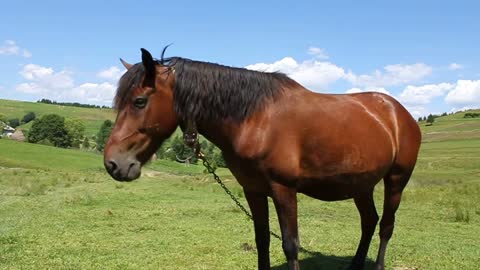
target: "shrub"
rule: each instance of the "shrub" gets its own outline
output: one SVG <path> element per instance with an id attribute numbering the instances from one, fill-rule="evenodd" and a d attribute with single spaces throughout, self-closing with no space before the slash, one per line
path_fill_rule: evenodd
<path id="1" fill-rule="evenodd" d="M 82 120 L 78 119 L 66 119 L 65 122 L 65 127 L 68 133 L 68 135 L 72 140 L 72 146 L 79 149 L 81 141 L 84 136 L 85 130 L 85 126 Z"/>
<path id="2" fill-rule="evenodd" d="M 99 151 L 103 151 L 106 143 L 112 131 L 113 127 L 113 122 L 110 120 L 105 120 L 99 130 L 96 141 L 96 149 Z"/>
<path id="3" fill-rule="evenodd" d="M 18 118 L 12 118 L 14 119 L 9 119 L 8 122 L 9 126 L 12 126 L 10 127 L 15 128 L 19 126 L 20 124 L 20 122 Z"/>
<path id="4" fill-rule="evenodd" d="M 36 117 L 36 116 L 34 112 L 29 112 L 23 116 L 22 121 L 24 123 L 29 123 L 29 122 L 34 120 Z"/>
<path id="5" fill-rule="evenodd" d="M 468 112 L 470 113 L 465 113 L 464 118 L 473 118 L 480 117 L 480 113 L 472 113 Z"/>

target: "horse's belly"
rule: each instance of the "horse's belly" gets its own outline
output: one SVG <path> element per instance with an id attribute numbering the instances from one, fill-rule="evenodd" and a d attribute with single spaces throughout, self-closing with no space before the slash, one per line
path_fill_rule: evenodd
<path id="1" fill-rule="evenodd" d="M 318 178 L 307 178 L 299 180 L 297 184 L 297 191 L 314 198 L 326 201 L 333 201 L 349 199 L 371 191 L 376 184 L 380 181 L 383 175 L 376 173 L 359 173 L 355 174 L 349 174 L 330 176 Z"/>

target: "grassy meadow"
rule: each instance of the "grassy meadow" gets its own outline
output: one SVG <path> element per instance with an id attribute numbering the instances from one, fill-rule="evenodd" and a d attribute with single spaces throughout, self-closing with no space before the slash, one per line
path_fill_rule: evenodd
<path id="1" fill-rule="evenodd" d="M 113 120 L 116 118 L 112 109 L 107 109 L 87 108 L 77 107 L 58 105 L 39 103 L 26 102 L 0 99 L 0 114 L 6 115 L 9 119 L 13 118 L 17 118 L 21 120 L 24 115 L 29 112 L 34 112 L 38 118 L 46 114 L 57 114 L 67 118 L 80 119 L 84 121 L 85 125 L 85 134 L 89 136 L 97 134 L 100 127 L 103 122 L 108 119 Z M 29 130 L 33 122 L 31 122 L 19 127 L 22 129 Z"/>
<path id="2" fill-rule="evenodd" d="M 201 166 L 185 165 L 162 160 L 155 161 L 144 168 L 142 179 L 129 183 L 114 182 L 103 170 L 102 156 L 94 153 L 23 143 L 0 139 L 0 269 L 256 269 L 256 259 L 253 226 L 236 207 Z M 397 217 L 396 228 L 387 253 L 387 269 L 478 269 L 480 262 L 480 137 L 468 136 L 462 133 L 474 134 L 480 123 L 480 118 L 463 120 L 458 114 L 436 119 L 433 126 L 422 126 L 424 139 L 417 167 L 404 195 Z M 360 220 L 352 200 L 337 202 L 323 202 L 299 195 L 299 219 L 301 243 L 307 249 L 314 252 L 300 255 L 302 269 L 344 269 L 354 254 L 360 237 Z M 271 256 L 273 269 L 287 269 L 279 240 L 271 239 Z M 218 171 L 228 186 L 244 201 L 241 189 L 226 169 Z M 376 232 L 369 253 L 369 264 L 376 258 L 379 238 Z M 375 193 L 377 208 L 381 214 L 383 197 L 381 183 Z M 279 231 L 273 205 L 270 205 L 272 230 Z"/>

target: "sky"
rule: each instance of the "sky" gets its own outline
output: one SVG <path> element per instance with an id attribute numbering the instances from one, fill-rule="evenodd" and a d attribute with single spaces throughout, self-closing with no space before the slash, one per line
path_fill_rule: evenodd
<path id="1" fill-rule="evenodd" d="M 312 91 L 323 93 L 347 93 L 369 91 L 383 92 L 397 98 L 415 117 L 480 107 L 480 1 L 280 1 L 148 1 L 144 0 L 128 1 L 25 1 L 18 0 L 0 2 L 0 98 L 30 101 L 46 98 L 58 101 L 110 105 L 115 94 L 117 81 L 125 70 L 119 61 L 120 57 L 131 63 L 141 62 L 140 48 L 145 48 L 158 58 L 164 46 L 172 43 L 165 56 L 176 56 L 263 71 L 277 71 L 284 72 Z"/>

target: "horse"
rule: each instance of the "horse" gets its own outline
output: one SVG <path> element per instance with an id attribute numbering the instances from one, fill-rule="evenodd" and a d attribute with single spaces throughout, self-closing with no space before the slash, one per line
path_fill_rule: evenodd
<path id="1" fill-rule="evenodd" d="M 284 74 L 276 72 L 268 73 L 175 57 L 164 58 L 165 46 L 160 60 L 154 59 L 148 51 L 142 48 L 142 62 L 132 65 L 120 59 L 127 70 L 120 80 L 114 102 L 117 113 L 116 121 L 104 151 L 104 165 L 109 174 L 118 181 L 131 181 L 141 176 L 141 168 L 178 126 L 184 129 L 192 122 L 198 132 L 221 149 L 228 168 L 242 187 L 253 218 L 259 269 L 270 269 L 269 247 L 270 243 L 268 197 L 272 199 L 277 213 L 281 232 L 282 246 L 290 270 L 300 269 L 298 260 L 299 244 L 297 213 L 297 192 L 324 201 L 353 199 L 361 218 L 361 240 L 348 269 L 363 269 L 372 237 L 379 219 L 373 199 L 374 186 L 384 179 L 384 198 L 383 213 L 380 223 L 380 245 L 374 268 L 383 270 L 387 244 L 393 233 L 395 217 L 403 191 L 414 169 L 421 141 L 419 126 L 406 109 L 391 96 L 373 92 L 349 94 L 326 94 L 312 92 Z"/>

